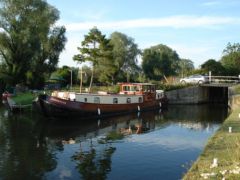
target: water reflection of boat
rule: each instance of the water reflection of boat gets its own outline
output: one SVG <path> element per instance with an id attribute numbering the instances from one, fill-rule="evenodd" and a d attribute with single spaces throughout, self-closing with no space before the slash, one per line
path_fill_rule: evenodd
<path id="1" fill-rule="evenodd" d="M 153 112 L 145 112 L 140 114 L 140 117 L 135 113 L 102 120 L 79 121 L 77 120 L 68 121 L 68 118 L 64 121 L 54 121 L 46 128 L 49 141 L 50 144 L 58 145 L 60 150 L 64 150 L 66 148 L 74 148 L 74 152 L 71 157 L 72 161 L 76 163 L 75 167 L 79 172 L 82 179 L 107 179 L 108 175 L 111 171 L 113 159 L 113 155 L 119 153 L 118 144 L 124 141 L 124 137 L 130 139 L 140 133 L 147 133 L 157 129 L 162 129 L 166 128 L 172 124 L 198 124 L 199 122 L 195 122 L 191 112 L 190 116 L 184 115 L 183 120 L 177 119 L 181 113 L 177 113 L 174 117 L 169 116 L 176 112 L 174 107 L 167 112 L 165 111 L 159 113 L 159 111 Z M 72 143 L 76 143 L 76 145 L 72 145 Z"/>
<path id="2" fill-rule="evenodd" d="M 183 145 L 178 147 L 189 147 L 184 143 L 187 141 L 190 145 L 189 137 L 182 131 L 175 131 L 176 126 L 186 129 L 190 124 L 202 124 L 201 128 L 203 129 L 214 127 L 214 124 L 220 124 L 219 120 L 224 119 L 225 115 L 224 110 L 218 106 L 216 108 L 204 105 L 204 107 L 196 106 L 172 106 L 166 111 L 155 111 L 141 112 L 140 115 L 136 113 L 107 118 L 100 118 L 83 121 L 68 117 L 63 122 L 56 119 L 50 119 L 40 116 L 36 113 L 31 114 L 9 115 L 6 110 L 2 108 L 0 112 L 0 132 L 4 140 L 0 143 L 1 171 L 4 179 L 16 179 L 16 173 L 19 179 L 117 179 L 116 177 L 123 179 L 119 174 L 114 174 L 116 166 L 119 162 L 115 160 L 118 156 L 124 163 L 123 171 L 132 167 L 137 167 L 137 171 L 131 170 L 127 172 L 139 172 L 138 176 L 129 176 L 130 179 L 138 178 L 138 179 L 150 177 L 144 174 L 144 168 L 138 170 L 139 166 L 125 166 L 125 161 L 131 161 L 128 157 L 124 158 L 121 154 L 134 155 L 134 147 L 140 147 L 139 145 L 143 144 L 144 151 L 140 151 L 139 157 L 149 155 L 149 152 L 154 155 L 155 164 L 148 165 L 146 169 L 159 166 L 159 162 L 166 162 L 161 159 L 155 159 L 166 152 L 166 148 L 160 152 L 158 146 L 156 147 L 158 154 L 154 153 L 149 146 L 145 146 L 148 141 L 153 144 L 158 144 L 160 148 L 167 144 L 168 148 L 179 146 L 178 142 Z M 180 157 L 175 150 L 169 150 L 174 154 L 173 158 Z M 138 125 L 142 128 L 140 132 L 145 134 L 137 135 Z M 194 131 L 201 131 L 201 129 L 191 126 Z M 193 141 L 195 143 L 198 136 L 193 136 Z M 184 150 L 184 155 L 189 156 L 189 153 Z M 179 139 L 186 136 L 186 141 Z M 153 178 L 164 177 L 155 175 Z M 142 162 L 146 164 L 146 161 L 140 161 L 140 167 Z M 170 139 L 165 140 L 169 135 Z M 178 137 L 178 133 L 183 135 Z M 69 173 L 62 174 L 63 171 Z M 129 148 L 130 143 L 133 147 Z M 177 135 L 172 138 L 176 132 Z M 203 136 L 207 136 L 204 132 Z"/>
<path id="3" fill-rule="evenodd" d="M 78 121 L 78 119 L 71 119 L 71 122 L 67 119 L 61 121 L 54 119 L 53 121 L 47 122 L 47 126 L 45 128 L 47 132 L 46 136 L 48 136 L 56 140 L 63 141 L 67 143 L 71 138 L 77 142 L 78 142 L 84 139 L 93 138 L 99 136 L 108 134 L 110 132 L 115 131 L 116 133 L 120 133 L 124 135 L 136 134 L 143 133 L 155 128 L 155 123 L 156 117 L 160 119 L 161 114 L 157 113 L 159 117 L 157 117 L 156 113 L 152 112 L 145 112 L 138 116 L 138 114 L 131 114 L 109 118 L 103 120 L 97 119 L 90 119 L 87 121 Z"/>
<path id="4" fill-rule="evenodd" d="M 153 111 L 141 112 L 140 114 L 132 113 L 125 115 L 113 117 L 105 118 L 88 119 L 87 121 L 79 121 L 78 118 L 73 118 L 69 117 L 64 119 L 64 122 L 57 119 L 53 119 L 52 121 L 48 122 L 45 128 L 47 131 L 47 136 L 56 137 L 60 141 L 64 140 L 68 141 L 71 137 L 76 141 L 80 141 L 84 139 L 93 138 L 99 136 L 105 135 L 110 132 L 114 131 L 121 134 L 126 135 L 141 133 L 144 133 L 156 129 L 162 129 L 172 124 L 175 124 L 182 127 L 196 131 L 201 131 L 210 128 L 214 127 L 215 124 L 219 124 L 223 118 L 227 116 L 227 111 L 221 111 L 221 113 L 216 113 L 219 109 L 224 107 L 210 105 L 212 106 L 208 105 L 198 106 L 185 106 L 183 108 L 180 106 L 171 106 L 171 108 L 166 111 Z M 188 109 L 191 107 L 191 113 Z"/>
<path id="5" fill-rule="evenodd" d="M 163 108 L 167 106 L 167 99 L 162 90 L 156 90 L 155 84 L 145 83 L 120 83 L 120 92 L 116 94 L 109 93 L 105 92 L 91 93 L 60 92 L 54 91 L 51 96 L 45 95 L 40 95 L 37 102 L 41 110 L 45 115 L 50 116 L 61 117 L 76 116 L 80 118 L 106 116 L 111 116 L 120 114 L 124 114 L 132 112 L 137 112 L 156 109 Z"/>
<path id="6" fill-rule="evenodd" d="M 6 91 L 2 94 L 2 103 L 6 103 L 6 102 L 8 98 L 13 96 L 14 95 Z"/>

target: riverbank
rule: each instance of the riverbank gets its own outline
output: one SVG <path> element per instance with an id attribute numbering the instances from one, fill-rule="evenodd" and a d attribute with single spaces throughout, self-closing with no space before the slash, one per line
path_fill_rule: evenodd
<path id="1" fill-rule="evenodd" d="M 237 107 L 231 112 L 230 116 L 226 119 L 221 127 L 212 138 L 210 138 L 203 152 L 187 173 L 183 177 L 184 180 L 201 179 L 240 179 L 240 150 L 239 152 L 240 146 L 240 107 Z"/>
<path id="2" fill-rule="evenodd" d="M 22 109 L 32 109 L 32 104 L 33 100 L 37 97 L 37 93 L 29 92 L 25 92 L 27 93 L 20 93 L 16 95 L 9 96 L 5 101 L 4 99 L 5 104 L 12 112 L 24 110 Z"/>

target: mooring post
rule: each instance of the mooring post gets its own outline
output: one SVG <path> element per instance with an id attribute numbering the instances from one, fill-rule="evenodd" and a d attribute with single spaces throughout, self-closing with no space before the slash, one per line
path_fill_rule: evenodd
<path id="1" fill-rule="evenodd" d="M 209 71 L 209 83 L 211 83 L 211 71 Z"/>

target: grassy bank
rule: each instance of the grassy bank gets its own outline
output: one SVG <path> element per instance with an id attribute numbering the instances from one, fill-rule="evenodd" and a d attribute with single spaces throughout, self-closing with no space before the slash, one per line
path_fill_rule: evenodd
<path id="1" fill-rule="evenodd" d="M 12 100 L 18 105 L 27 105 L 32 104 L 32 102 L 37 96 L 37 94 L 35 93 L 28 92 L 24 93 L 20 93 L 15 96 L 11 97 Z"/>
<path id="2" fill-rule="evenodd" d="M 210 138 L 203 152 L 198 159 L 183 178 L 184 180 L 201 179 L 240 179 L 240 116 L 240 108 L 236 108 L 231 114 L 225 121 L 220 129 L 216 133 L 212 138 Z M 213 158 L 217 159 L 217 163 L 213 163 Z M 229 133 L 229 127 L 232 127 L 232 131 L 233 132 Z M 214 168 L 214 164 L 216 165 Z"/>

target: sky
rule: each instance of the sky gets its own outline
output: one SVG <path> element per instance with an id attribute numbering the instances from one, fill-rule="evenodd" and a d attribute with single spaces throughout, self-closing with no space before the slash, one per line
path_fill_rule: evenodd
<path id="1" fill-rule="evenodd" d="M 65 26 L 67 31 L 66 36 L 68 40 L 65 47 L 65 50 L 61 53 L 59 61 L 59 67 L 66 65 L 73 67 L 80 66 L 72 59 L 74 55 L 79 53 L 76 47 L 80 47 L 85 35 L 90 31 L 95 25 L 108 39 L 113 32 L 120 32 L 134 39 L 134 41 L 141 50 L 160 44 L 164 44 L 176 51 L 180 58 L 193 60 L 195 68 L 197 68 L 206 61 L 210 59 L 220 60 L 223 51 L 226 47 L 228 43 L 240 43 L 240 0 L 147 0 L 93 0 L 89 1 L 85 0 L 47 0 L 48 3 L 56 8 L 60 11 L 60 20 L 55 24 Z"/>

